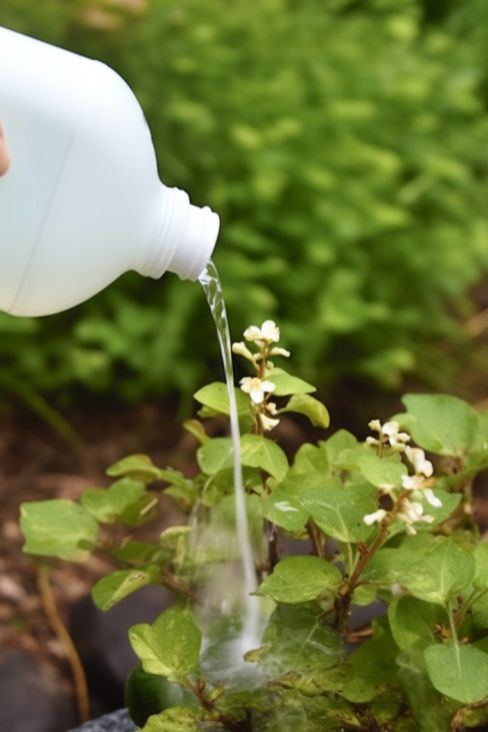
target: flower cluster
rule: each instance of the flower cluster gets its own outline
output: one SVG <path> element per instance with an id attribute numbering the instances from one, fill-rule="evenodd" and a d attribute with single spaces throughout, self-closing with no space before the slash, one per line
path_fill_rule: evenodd
<path id="1" fill-rule="evenodd" d="M 367 437 L 366 443 L 373 446 L 378 446 L 380 451 L 386 445 L 403 452 L 407 443 L 411 439 L 407 432 L 399 432 L 400 426 L 396 421 L 386 422 L 382 425 L 379 419 L 374 419 L 367 424 L 371 430 L 378 433 L 378 438 L 371 437 Z"/>
<path id="2" fill-rule="evenodd" d="M 380 436 L 378 440 L 369 437 L 367 443 L 379 446 L 387 444 L 404 452 L 407 461 L 413 469 L 413 474 L 403 475 L 401 481 L 403 491 L 399 495 L 395 495 L 395 487 L 391 484 L 384 484 L 379 486 L 380 494 L 390 496 L 394 504 L 392 511 L 397 519 L 401 521 L 405 526 L 406 533 L 412 535 L 417 533 L 414 524 L 418 522 L 431 523 L 435 520 L 433 516 L 424 513 L 424 507 L 420 501 L 424 498 L 428 504 L 435 508 L 440 508 L 442 503 L 432 490 L 434 469 L 432 463 L 426 459 L 424 451 L 419 448 L 410 447 L 406 443 L 410 441 L 410 436 L 406 433 L 399 432 L 399 425 L 395 422 L 388 422 L 383 425 L 377 419 L 369 423 L 370 428 L 378 432 Z M 362 520 L 369 526 L 375 523 L 382 523 L 389 512 L 381 508 L 376 511 L 365 516 Z"/>
<path id="3" fill-rule="evenodd" d="M 277 426 L 279 422 L 277 406 L 274 402 L 269 401 L 269 397 L 275 389 L 275 384 L 267 378 L 274 366 L 269 357 L 276 356 L 290 357 L 290 351 L 276 345 L 280 338 L 280 330 L 273 320 L 265 320 L 261 326 L 251 325 L 243 332 L 244 339 L 258 349 L 253 352 L 243 341 L 234 343 L 231 350 L 236 354 L 240 355 L 253 364 L 256 373 L 255 377 L 243 377 L 240 382 L 242 391 L 250 396 L 252 408 L 258 432 L 268 431 Z"/>

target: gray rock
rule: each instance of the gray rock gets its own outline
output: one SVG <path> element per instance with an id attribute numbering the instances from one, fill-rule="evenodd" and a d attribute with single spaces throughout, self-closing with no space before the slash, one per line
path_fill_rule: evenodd
<path id="1" fill-rule="evenodd" d="M 137 729 L 128 716 L 127 710 L 121 709 L 84 724 L 80 727 L 71 730 L 68 732 L 133 732 Z"/>
<path id="2" fill-rule="evenodd" d="M 51 668 L 24 651 L 6 651 L 0 657 L 0 730 L 20 732 L 57 732 L 70 726 L 76 722 L 75 706 L 68 690 L 64 688 L 60 679 Z"/>
<path id="3" fill-rule="evenodd" d="M 138 661 L 128 641 L 128 630 L 133 625 L 145 622 L 153 622 L 157 616 L 169 607 L 173 601 L 172 595 L 161 586 L 148 586 L 129 596 L 106 612 L 100 611 L 94 604 L 90 595 L 84 597 L 75 604 L 70 612 L 69 630 L 82 661 L 87 678 L 93 709 L 99 714 L 124 706 L 124 687 L 127 677 Z"/>

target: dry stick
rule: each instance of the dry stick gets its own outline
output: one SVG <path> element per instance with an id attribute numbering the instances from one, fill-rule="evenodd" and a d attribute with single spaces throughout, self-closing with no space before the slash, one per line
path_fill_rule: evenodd
<path id="1" fill-rule="evenodd" d="M 82 723 L 90 719 L 90 705 L 86 678 L 82 664 L 75 646 L 58 612 L 49 580 L 49 573 L 50 569 L 47 565 L 43 564 L 38 567 L 37 578 L 38 586 L 44 610 L 51 627 L 63 647 L 71 669 L 80 721 Z"/>

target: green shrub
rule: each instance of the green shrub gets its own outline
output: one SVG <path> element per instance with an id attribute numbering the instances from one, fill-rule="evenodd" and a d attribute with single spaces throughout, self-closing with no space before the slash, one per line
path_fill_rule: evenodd
<path id="1" fill-rule="evenodd" d="M 483 80 L 479 60 L 478 29 L 464 19 L 426 13 L 415 0 L 370 0 L 364 3 L 270 0 L 259 2 L 212 0 L 154 0 L 140 16 L 122 15 L 118 30 L 94 29 L 83 18 L 82 5 L 50 0 L 41 6 L 30 0 L 5 0 L 0 11 L 0 21 L 108 61 L 130 82 L 144 107 L 155 140 L 161 174 L 166 183 L 186 188 L 198 204 L 209 203 L 222 215 L 222 232 L 216 255 L 234 328 L 271 312 L 283 323 L 303 374 L 323 385 L 345 374 L 363 375 L 387 386 L 398 386 L 402 373 L 413 369 L 424 376 L 443 373 L 443 356 L 429 343 L 463 338 L 455 315 L 470 313 L 463 293 L 488 269 L 488 225 L 486 221 L 488 127 L 479 88 Z M 161 285 L 129 275 L 76 312 L 29 325 L 2 316 L 0 352 L 5 368 L 43 391 L 77 384 L 130 399 L 176 387 L 185 391 L 211 369 L 214 350 L 211 319 L 202 316 L 203 298 L 197 287 L 166 277 Z M 200 361 L 188 360 L 188 343 L 196 345 Z"/>
<path id="2" fill-rule="evenodd" d="M 259 582 L 241 571 L 243 524 L 236 530 L 231 437 L 212 437 L 207 421 L 230 414 L 225 384 L 214 382 L 195 393 L 201 419 L 184 424 L 195 439 L 198 470 L 191 478 L 172 468 L 159 469 L 147 455 L 132 455 L 118 461 L 106 471 L 113 481 L 108 488 L 87 488 L 78 502 L 58 499 L 23 503 L 21 520 L 27 554 L 79 562 L 92 552 L 115 561 L 117 568 L 96 582 L 91 595 L 103 612 L 146 585 L 163 585 L 174 593 L 176 602 L 151 624 L 141 623 L 129 629 L 129 640 L 140 662 L 129 678 L 126 697 L 131 716 L 144 732 L 198 732 L 210 726 L 230 732 L 277 732 L 294 728 L 303 732 L 452 732 L 474 727 L 485 730 L 488 717 L 488 548 L 472 518 L 472 481 L 488 464 L 488 410 L 478 414 L 468 403 L 448 395 L 409 394 L 402 400 L 406 410 L 382 425 L 377 418 L 368 423 L 372 433 L 364 442 L 342 429 L 315 444 L 302 443 L 290 459 L 270 435 L 286 411 L 304 414 L 316 428 L 328 429 L 329 417 L 325 406 L 311 395 L 314 386 L 269 363 L 289 354 L 278 346 L 279 331 L 271 320 L 258 329 L 255 325 L 243 333 L 248 343 L 234 344 L 234 351 L 252 363 L 253 377 L 244 377 L 235 398 L 243 433 L 240 445 L 248 520 Z M 152 544 L 136 528 L 154 517 L 163 491 L 189 518 L 185 524 L 168 528 Z M 301 545 L 296 555 L 282 555 L 283 538 L 294 539 L 292 551 Z M 435 455 L 432 463 L 423 450 Z"/>

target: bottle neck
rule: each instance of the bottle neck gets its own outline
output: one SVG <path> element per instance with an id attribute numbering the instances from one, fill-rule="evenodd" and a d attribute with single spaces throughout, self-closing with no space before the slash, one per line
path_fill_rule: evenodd
<path id="1" fill-rule="evenodd" d="M 208 207 L 199 207 L 191 204 L 187 193 L 177 188 L 168 188 L 162 184 L 160 203 L 160 219 L 150 248 L 141 266 L 137 267 L 137 271 L 142 275 L 158 279 L 167 271 L 175 273 L 182 279 L 197 280 L 212 255 L 218 236 L 220 223 L 219 216 Z"/>

